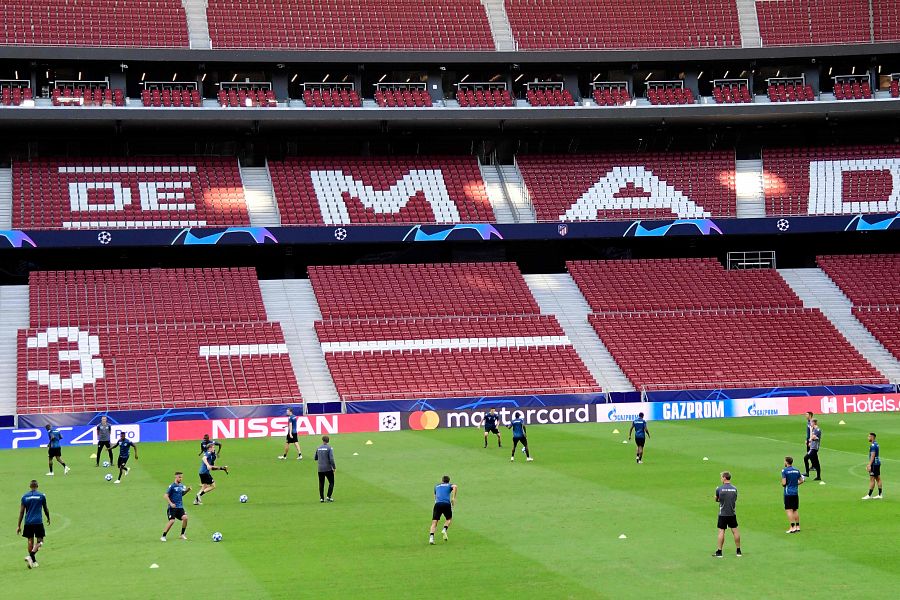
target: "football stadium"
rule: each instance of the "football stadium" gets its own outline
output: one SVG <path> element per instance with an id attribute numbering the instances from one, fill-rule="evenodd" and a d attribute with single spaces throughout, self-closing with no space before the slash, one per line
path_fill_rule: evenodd
<path id="1" fill-rule="evenodd" d="M 900 589 L 900 496 L 894 492 L 900 465 L 900 1 L 873 0 L 5 0 L 0 7 L 0 492 L 7 527 L 0 543 L 4 597 L 254 598 L 518 598 L 527 599 L 891 597 Z"/>

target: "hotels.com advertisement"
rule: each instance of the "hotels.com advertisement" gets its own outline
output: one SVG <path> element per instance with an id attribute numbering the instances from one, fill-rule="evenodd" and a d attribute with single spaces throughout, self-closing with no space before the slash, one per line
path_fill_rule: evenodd
<path id="1" fill-rule="evenodd" d="M 887 412 L 895 412 L 900 411 L 900 394 L 866 394 L 862 395 L 852 395 L 793 397 L 788 398 L 790 415 L 802 414 L 809 411 L 818 414 L 868 413 Z"/>

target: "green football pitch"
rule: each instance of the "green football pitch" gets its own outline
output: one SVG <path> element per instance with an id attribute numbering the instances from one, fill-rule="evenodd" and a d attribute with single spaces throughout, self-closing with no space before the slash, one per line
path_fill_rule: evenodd
<path id="1" fill-rule="evenodd" d="M 197 489 L 198 443 L 145 444 L 121 486 L 104 481 L 108 469 L 94 467 L 90 448 L 64 448 L 72 473 L 46 478 L 46 450 L 0 452 L 0 490 L 7 532 L 0 540 L 3 598 L 50 594 L 57 598 L 95 598 L 113 595 L 134 598 L 616 598 L 796 598 L 811 594 L 825 599 L 893 596 L 900 585 L 900 491 L 900 414 L 823 416 L 823 486 L 811 480 L 800 488 L 802 533 L 788 536 L 779 477 L 784 455 L 794 455 L 801 470 L 805 424 L 802 416 L 652 423 L 644 464 L 635 465 L 633 444 L 623 444 L 628 424 L 533 426 L 528 430 L 534 462 L 526 463 L 521 452 L 509 462 L 509 432 L 504 429 L 504 448 L 483 448 L 480 430 L 445 430 L 332 436 L 338 470 L 334 504 L 319 504 L 313 454 L 316 439 L 303 437 L 304 461 L 276 461 L 284 443 L 280 439 L 226 440 L 219 464 L 227 464 L 233 473 L 215 475 L 219 488 L 204 498 L 204 506 L 185 505 L 189 514 L 188 541 L 179 541 L 177 525 L 164 544 L 159 539 L 165 520 L 163 495 L 176 469 L 186 472 L 186 483 Z M 36 570 L 26 570 L 24 540 L 13 533 L 20 498 L 34 477 L 47 495 L 53 519 Z M 738 510 L 744 557 L 736 558 L 730 533 L 726 539 L 725 559 L 714 559 L 717 508 L 712 495 L 723 469 L 732 470 L 739 493 Z M 460 487 L 449 542 L 427 543 L 434 486 L 445 473 Z M 876 430 L 884 457 L 885 499 L 861 501 L 868 487 L 866 433 Z M 221 544 L 210 541 L 215 530 L 224 534 Z"/>

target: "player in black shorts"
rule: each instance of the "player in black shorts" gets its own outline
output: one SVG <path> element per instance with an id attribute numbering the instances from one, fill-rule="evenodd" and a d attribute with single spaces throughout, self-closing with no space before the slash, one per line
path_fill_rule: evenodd
<path id="1" fill-rule="evenodd" d="M 20 511 L 18 519 L 17 534 L 21 533 L 27 540 L 28 555 L 24 558 L 29 569 L 39 566 L 36 560 L 36 554 L 42 545 L 45 534 L 42 513 L 46 516 L 48 527 L 50 523 L 50 515 L 44 494 L 38 491 L 38 483 L 35 479 L 30 481 L 30 490 L 24 494 L 21 500 Z M 25 522 L 24 531 L 22 525 L 23 517 Z"/>
<path id="2" fill-rule="evenodd" d="M 429 544 L 434 544 L 434 537 L 436 528 L 439 520 L 443 515 L 445 522 L 442 531 L 442 536 L 444 541 L 448 541 L 448 529 L 452 521 L 452 509 L 455 504 L 457 492 L 457 485 L 451 484 L 449 475 L 444 475 L 441 482 L 435 486 L 434 491 L 435 503 L 433 509 L 432 521 L 430 529 L 429 540 Z"/>
<path id="3" fill-rule="evenodd" d="M 487 448 L 488 436 L 491 433 L 495 434 L 497 438 L 498 447 L 502 447 L 502 441 L 498 426 L 499 414 L 497 413 L 495 408 L 491 408 L 484 416 L 484 448 Z"/>
<path id="4" fill-rule="evenodd" d="M 738 491 L 731 483 L 731 474 L 727 470 L 720 474 L 722 484 L 715 491 L 715 499 L 719 504 L 717 528 L 718 530 L 717 549 L 713 556 L 721 558 L 725 539 L 725 530 L 731 528 L 736 547 L 736 553 L 737 557 L 742 557 L 740 535 L 735 511 Z"/>

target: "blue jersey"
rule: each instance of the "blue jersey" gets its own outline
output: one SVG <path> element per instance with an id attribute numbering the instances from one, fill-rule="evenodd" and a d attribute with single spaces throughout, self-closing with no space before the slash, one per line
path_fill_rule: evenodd
<path id="1" fill-rule="evenodd" d="M 127 439 L 120 439 L 117 443 L 119 450 L 119 454 L 120 458 L 128 458 L 130 455 L 130 450 L 135 444 L 126 438 Z"/>
<path id="2" fill-rule="evenodd" d="M 872 463 L 874 467 L 874 465 L 880 465 L 881 463 L 879 453 L 880 449 L 877 440 L 876 442 L 872 442 L 869 449 L 870 457 L 873 452 L 874 454 L 874 459 Z"/>
<path id="3" fill-rule="evenodd" d="M 203 455 L 211 467 L 215 461 L 215 453 L 211 451 L 207 451 Z M 201 475 L 209 473 L 206 463 L 201 459 L 201 462 L 199 472 Z"/>
<path id="4" fill-rule="evenodd" d="M 513 433 L 513 437 L 517 438 L 521 438 L 525 437 L 525 424 L 523 418 L 518 418 L 511 421 L 511 425 Z"/>
<path id="5" fill-rule="evenodd" d="M 484 414 L 484 426 L 485 430 L 491 430 L 496 428 L 499 415 L 496 413 L 491 413 L 489 412 Z"/>
<path id="6" fill-rule="evenodd" d="M 796 468 L 792 466 L 782 469 L 782 478 L 784 478 L 786 482 L 784 489 L 784 496 L 795 496 L 799 494 L 798 487 L 799 489 L 799 483 L 802 478 L 801 472 Z"/>
<path id="7" fill-rule="evenodd" d="M 292 435 L 297 433 L 297 418 L 294 414 L 288 417 L 289 425 L 289 431 Z"/>
<path id="8" fill-rule="evenodd" d="M 434 491 L 435 495 L 436 503 L 450 503 L 451 501 L 452 483 L 440 483 L 435 486 Z"/>
<path id="9" fill-rule="evenodd" d="M 216 442 L 214 441 L 216 440 L 202 440 L 200 443 L 201 454 L 207 451 L 208 447 L 215 447 Z"/>
<path id="10" fill-rule="evenodd" d="M 640 418 L 633 421 L 632 425 L 634 428 L 634 434 L 636 438 L 641 438 L 645 437 L 646 433 L 646 421 Z"/>
<path id="11" fill-rule="evenodd" d="M 60 448 L 62 436 L 58 429 L 54 427 L 48 432 L 49 440 L 49 448 Z"/>
<path id="12" fill-rule="evenodd" d="M 170 500 L 175 506 L 177 508 L 183 508 L 183 496 L 187 491 L 185 484 L 171 483 L 166 493 Z"/>
<path id="13" fill-rule="evenodd" d="M 32 490 L 23 495 L 21 503 L 25 508 L 25 516 L 24 523 L 27 525 L 35 525 L 42 524 L 42 511 L 46 506 L 46 498 L 44 494 L 36 490 Z"/>

